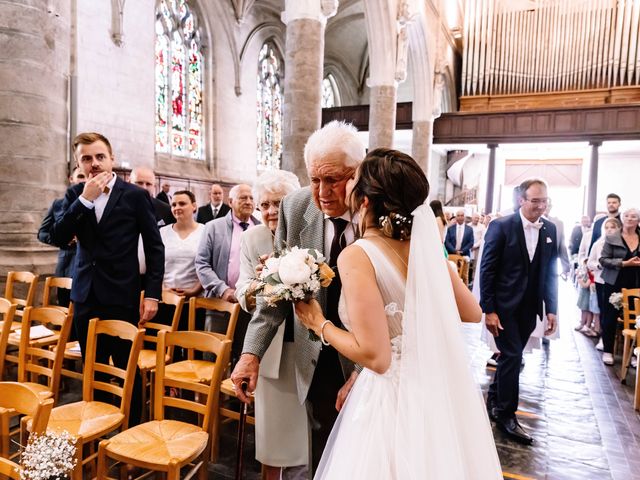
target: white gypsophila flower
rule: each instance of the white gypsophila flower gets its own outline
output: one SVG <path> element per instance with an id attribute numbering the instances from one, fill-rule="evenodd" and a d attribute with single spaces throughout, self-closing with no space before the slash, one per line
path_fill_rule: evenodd
<path id="1" fill-rule="evenodd" d="M 48 432 L 42 435 L 32 434 L 27 445 L 21 456 L 19 473 L 22 480 L 48 480 L 52 478 L 68 478 L 76 463 L 75 455 L 76 449 L 76 439 L 67 432 L 58 433 Z"/>
<path id="2" fill-rule="evenodd" d="M 280 258 L 279 269 L 279 276 L 283 284 L 292 286 L 298 284 L 308 281 L 311 275 L 311 268 L 307 265 L 306 260 L 308 256 L 307 252 L 294 247 L 290 252 Z"/>
<path id="3" fill-rule="evenodd" d="M 308 284 L 308 290 L 312 292 L 315 292 L 319 290 L 321 286 L 320 282 L 317 278 L 313 278 Z"/>

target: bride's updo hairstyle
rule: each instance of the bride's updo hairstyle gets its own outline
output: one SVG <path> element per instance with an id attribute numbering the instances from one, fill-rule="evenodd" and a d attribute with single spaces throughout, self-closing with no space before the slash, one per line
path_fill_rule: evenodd
<path id="1" fill-rule="evenodd" d="M 429 193 L 429 183 L 424 173 L 412 157 L 399 151 L 386 148 L 377 148 L 368 153 L 358 169 L 357 181 L 353 188 L 350 199 L 357 208 L 363 203 L 365 195 L 369 200 L 369 210 L 376 220 L 378 226 L 386 236 L 400 240 L 410 239 L 413 219 L 411 213 L 419 206 L 423 204 Z"/>

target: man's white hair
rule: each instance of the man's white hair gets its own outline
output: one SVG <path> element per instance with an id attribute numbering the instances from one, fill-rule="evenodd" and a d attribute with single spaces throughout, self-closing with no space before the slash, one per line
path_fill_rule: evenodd
<path id="1" fill-rule="evenodd" d="M 236 185 L 230 189 L 229 194 L 229 199 L 231 200 L 236 198 L 238 194 L 239 189 L 243 187 L 246 187 L 251 188 L 249 185 L 245 184 L 238 184 Z"/>
<path id="2" fill-rule="evenodd" d="M 283 170 L 268 170 L 259 176 L 254 183 L 253 188 L 253 195 L 256 202 L 258 204 L 262 201 L 262 197 L 267 194 L 282 194 L 283 197 L 292 192 L 300 188 L 300 184 L 296 175 L 291 172 Z"/>
<path id="3" fill-rule="evenodd" d="M 357 130 L 352 124 L 348 124 L 342 121 L 334 120 L 312 134 L 309 138 L 305 146 L 304 153 L 304 158 L 307 169 L 314 162 L 328 155 L 337 154 L 343 154 L 345 158 L 345 167 L 356 167 L 361 163 L 365 156 L 366 150 L 365 146 L 357 134 Z"/>

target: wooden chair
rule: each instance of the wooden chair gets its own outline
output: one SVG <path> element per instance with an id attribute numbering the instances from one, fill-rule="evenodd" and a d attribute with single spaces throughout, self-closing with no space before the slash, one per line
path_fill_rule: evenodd
<path id="1" fill-rule="evenodd" d="M 21 317 L 25 308 L 33 305 L 39 276 L 30 272 L 22 271 L 16 272 L 12 271 L 8 272 L 4 297 L 12 303 L 17 305 L 16 315 Z M 27 289 L 27 293 L 25 297 L 16 297 L 15 292 L 15 287 L 16 283 L 26 284 Z"/>
<path id="2" fill-rule="evenodd" d="M 223 423 L 223 419 L 239 421 L 240 413 L 224 406 L 223 402 L 220 401 L 218 420 L 213 426 L 212 435 L 211 457 L 212 461 L 217 459 L 219 440 L 220 424 Z M 231 378 L 223 380 L 220 387 L 220 394 L 235 398 L 238 398 Z M 255 425 L 255 417 L 249 414 L 245 417 L 248 424 Z M 253 403 L 253 396 L 250 397 Z"/>
<path id="3" fill-rule="evenodd" d="M 4 367 L 5 359 L 9 336 L 13 326 L 15 313 L 17 305 L 4 298 L 0 298 L 0 314 L 2 314 L 3 321 L 0 327 L 0 378 L 4 378 Z"/>
<path id="4" fill-rule="evenodd" d="M 10 425 L 11 419 L 17 415 L 25 415 L 30 417 L 31 431 L 40 434 L 45 432 L 53 405 L 53 399 L 43 399 L 37 394 L 26 386 L 16 382 L 0 382 L 0 436 L 2 440 L 0 446 L 0 455 L 5 458 L 11 458 L 18 455 L 19 451 L 10 456 L 10 437 L 20 431 L 20 429 L 10 430 Z M 26 438 L 20 438 L 20 444 L 24 445 Z"/>
<path id="5" fill-rule="evenodd" d="M 108 459 L 148 470 L 166 472 L 168 480 L 179 480 L 181 469 L 188 465 L 192 466 L 191 471 L 184 478 L 191 478 L 197 468 L 199 479 L 207 479 L 207 450 L 210 443 L 209 432 L 210 424 L 215 422 L 218 410 L 219 388 L 224 367 L 229 361 L 231 342 L 220 338 L 208 332 L 174 332 L 160 331 L 158 337 L 156 379 L 154 390 L 154 420 L 131 428 L 99 444 L 97 478 L 108 479 Z M 173 379 L 165 375 L 166 358 L 164 352 L 171 347 L 181 347 L 210 353 L 216 356 L 215 366 L 208 386 L 196 381 Z M 198 426 L 185 422 L 165 419 L 167 407 L 193 412 L 197 414 L 202 420 Z M 197 400 L 170 397 L 168 393 L 172 387 L 192 392 Z M 197 396 L 206 396 L 206 404 L 198 403 Z M 201 457 L 197 463 L 192 462 Z"/>
<path id="6" fill-rule="evenodd" d="M 67 312 L 51 307 L 27 307 L 23 316 L 20 340 L 18 371 L 18 381 L 37 393 L 43 398 L 53 397 L 56 404 L 58 400 L 61 373 L 64 351 L 70 332 L 72 320 Z M 53 338 L 30 340 L 31 328 L 34 322 L 47 326 L 55 332 Z M 42 377 L 46 378 L 46 384 L 37 383 Z"/>
<path id="7" fill-rule="evenodd" d="M 19 465 L 5 458 L 0 457 L 0 478 L 8 478 L 12 480 L 22 480 L 20 474 L 19 469 Z"/>
<path id="8" fill-rule="evenodd" d="M 56 407 L 52 411 L 46 430 L 59 432 L 65 430 L 77 439 L 77 449 L 76 454 L 77 464 L 72 474 L 72 480 L 83 480 L 83 466 L 91 461 L 97 456 L 92 447 L 94 441 L 120 428 L 126 428 L 128 424 L 129 410 L 138 356 L 142 345 L 144 331 L 127 322 L 116 320 L 104 320 L 92 319 L 89 324 L 83 383 L 83 400 Z M 121 369 L 107 363 L 96 363 L 96 348 L 98 335 L 108 335 L 131 341 L 132 345 L 126 370 Z M 94 394 L 97 389 L 119 397 L 119 405 L 115 406 L 104 402 L 94 400 Z M 108 383 L 96 378 L 97 373 L 106 374 L 116 379 L 117 383 Z M 85 459 L 84 452 L 84 445 L 89 445 L 90 452 Z"/>
<path id="9" fill-rule="evenodd" d="M 456 264 L 456 269 L 457 267 L 458 274 L 465 284 L 468 285 L 469 269 L 469 261 L 464 257 L 460 255 L 454 254 L 448 254 L 448 260 Z"/>
<path id="10" fill-rule="evenodd" d="M 138 361 L 138 368 L 140 372 L 142 380 L 142 394 L 143 418 L 147 419 L 152 416 L 147 414 L 146 406 L 148 401 L 147 387 L 152 388 L 151 373 L 156 367 L 156 355 L 158 337 L 151 334 L 150 330 L 157 332 L 164 331 L 175 332 L 178 327 L 184 303 L 185 298 L 170 291 L 164 290 L 162 293 L 162 303 L 175 306 L 172 322 L 168 325 L 161 323 L 149 321 L 144 325 L 145 329 L 144 342 L 146 346 L 153 344 L 156 348 L 152 349 L 142 349 Z M 173 349 L 167 350 L 165 359 L 168 363 L 172 357 Z M 150 402 L 150 412 L 152 408 L 152 402 Z M 143 298 L 144 291 L 140 296 Z"/>
<path id="11" fill-rule="evenodd" d="M 42 307 L 50 307 L 62 310 L 66 313 L 69 313 L 69 307 L 62 306 L 52 303 L 52 292 L 53 288 L 55 288 L 71 290 L 72 284 L 72 279 L 68 277 L 53 277 L 49 276 L 51 277 L 46 277 L 44 287 L 43 294 L 43 298 Z"/>
<path id="12" fill-rule="evenodd" d="M 631 360 L 631 355 L 634 347 L 637 343 L 637 330 L 635 327 L 637 317 L 640 316 L 640 288 L 630 289 L 622 288 L 622 327 L 623 349 L 622 363 L 620 373 L 620 378 L 622 383 L 626 383 L 626 377 Z M 631 306 L 633 301 L 633 309 Z"/>
<path id="13" fill-rule="evenodd" d="M 229 313 L 230 317 L 228 323 L 227 330 L 225 334 L 214 333 L 218 338 L 226 340 L 233 341 L 233 338 L 238 317 L 240 310 L 239 304 L 235 304 L 219 299 L 192 297 L 189 301 L 189 331 L 195 331 L 195 323 L 196 313 L 198 309 L 203 309 Z M 214 362 L 203 360 L 196 360 L 192 349 L 187 351 L 187 360 L 174 363 L 166 366 L 165 375 L 172 376 L 177 379 L 207 383 L 209 382 L 214 368 Z"/>

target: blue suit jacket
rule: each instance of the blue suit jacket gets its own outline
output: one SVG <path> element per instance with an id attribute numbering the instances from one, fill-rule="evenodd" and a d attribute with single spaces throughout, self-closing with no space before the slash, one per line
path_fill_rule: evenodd
<path id="1" fill-rule="evenodd" d="M 100 304 L 130 306 L 139 304 L 141 288 L 145 290 L 145 297 L 160 299 L 164 272 L 164 248 L 155 219 L 155 215 L 149 194 L 137 186 L 117 178 L 101 219 L 98 224 L 94 211 L 84 206 L 78 198 L 83 191 L 84 183 L 70 187 L 67 191 L 63 203 L 63 215 L 54 222 L 51 232 L 52 242 L 59 246 L 67 245 L 75 235 L 78 241 L 74 279 L 71 294 L 71 301 L 85 303 L 91 291 Z M 138 237 L 142 236 L 147 269 L 142 285 L 139 271 L 138 252 Z"/>
<path id="2" fill-rule="evenodd" d="M 497 313 L 499 317 L 512 315 L 522 302 L 529 279 L 529 271 L 530 263 L 520 214 L 517 213 L 494 220 L 490 223 L 484 238 L 484 247 L 480 266 L 481 306 L 484 313 Z M 558 283 L 556 267 L 558 252 L 555 224 L 541 217 L 543 225 L 539 232 L 538 253 L 540 257 L 540 272 L 535 291 L 536 313 L 542 317 L 544 301 L 545 313 L 557 314 L 557 299 Z"/>
<path id="3" fill-rule="evenodd" d="M 463 237 L 460 251 L 463 256 L 470 256 L 471 250 L 474 244 L 474 239 L 473 230 L 469 225 L 465 225 Z M 457 224 L 448 227 L 446 232 L 444 245 L 450 255 L 456 253 L 456 232 Z"/>
<path id="4" fill-rule="evenodd" d="M 54 245 L 51 236 L 51 231 L 55 220 L 61 217 L 63 213 L 63 208 L 64 199 L 60 198 L 53 201 L 53 202 L 42 222 L 37 235 L 39 241 L 50 245 Z M 76 241 L 71 244 L 60 248 L 58 254 L 58 259 L 55 271 L 55 276 L 62 277 L 73 277 L 74 273 L 73 269 L 76 250 Z"/>

